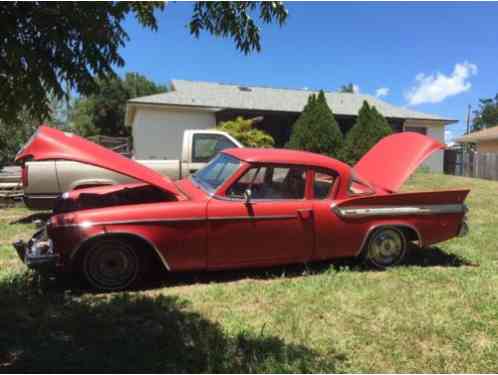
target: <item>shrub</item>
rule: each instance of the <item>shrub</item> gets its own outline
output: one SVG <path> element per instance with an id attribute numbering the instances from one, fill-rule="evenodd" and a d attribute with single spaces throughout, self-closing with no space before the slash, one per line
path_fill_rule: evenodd
<path id="1" fill-rule="evenodd" d="M 253 128 L 253 122 L 249 119 L 245 119 L 239 116 L 234 120 L 222 122 L 218 125 L 217 129 L 226 132 L 236 139 L 246 147 L 253 147 L 266 148 L 273 147 L 274 143 L 274 139 L 267 133 L 259 129 Z"/>
<path id="2" fill-rule="evenodd" d="M 343 141 L 343 137 L 332 112 L 328 105 L 323 91 L 320 91 L 318 95 L 313 94 L 309 97 L 301 115 L 294 124 L 289 142 L 286 144 L 286 148 L 304 150 L 327 155 L 333 157 L 337 157 L 342 146 Z"/>
<path id="3" fill-rule="evenodd" d="M 374 106 L 370 107 L 368 103 L 364 101 L 355 124 L 346 135 L 343 149 L 340 155 L 340 159 L 351 165 L 353 165 L 372 147 L 382 138 L 392 133 L 392 130 L 385 118 L 380 114 Z"/>

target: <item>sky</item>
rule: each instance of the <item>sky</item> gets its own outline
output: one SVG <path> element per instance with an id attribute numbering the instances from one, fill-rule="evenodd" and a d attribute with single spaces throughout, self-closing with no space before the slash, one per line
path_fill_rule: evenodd
<path id="1" fill-rule="evenodd" d="M 477 109 L 480 98 L 494 97 L 498 92 L 498 3 L 319 3 L 285 2 L 289 15 L 283 28 L 276 25 L 262 25 L 262 51 L 248 56 L 238 51 L 231 39 L 214 37 L 204 32 L 198 40 L 189 33 L 188 24 L 192 11 L 192 3 L 169 2 L 163 12 L 157 13 L 160 29 L 156 32 L 141 28 L 132 17 L 127 18 L 124 27 L 131 39 L 120 51 L 127 64 L 117 72 L 138 72 L 158 83 L 167 84 L 172 79 L 200 80 L 249 85 L 259 85 L 283 88 L 335 91 L 343 84 L 353 83 L 360 93 L 374 95 L 392 104 L 457 120 L 457 124 L 446 126 L 447 141 L 465 132 L 468 104 Z"/>

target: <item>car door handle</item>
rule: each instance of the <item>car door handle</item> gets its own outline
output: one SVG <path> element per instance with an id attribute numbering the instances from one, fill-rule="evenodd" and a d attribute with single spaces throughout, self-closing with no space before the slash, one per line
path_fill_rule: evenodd
<path id="1" fill-rule="evenodd" d="M 311 218 L 313 213 L 313 210 L 311 209 L 305 208 L 307 209 L 298 209 L 297 212 L 299 217 L 304 220 L 307 220 Z"/>

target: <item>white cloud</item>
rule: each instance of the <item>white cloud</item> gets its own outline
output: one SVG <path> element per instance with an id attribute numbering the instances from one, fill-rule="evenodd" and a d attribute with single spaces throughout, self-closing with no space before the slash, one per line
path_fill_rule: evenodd
<path id="1" fill-rule="evenodd" d="M 455 136 L 451 130 L 445 130 L 444 132 L 444 136 L 445 144 L 450 146 L 454 144 L 455 143 L 454 140 Z"/>
<path id="2" fill-rule="evenodd" d="M 381 97 L 388 96 L 390 92 L 390 89 L 385 87 L 380 87 L 382 88 L 378 88 L 375 92 L 375 96 L 377 97 Z"/>
<path id="3" fill-rule="evenodd" d="M 416 105 L 424 103 L 437 103 L 442 101 L 446 98 L 467 91 L 471 88 L 470 77 L 477 74 L 477 65 L 465 62 L 461 64 L 456 64 L 451 75 L 447 76 L 441 73 L 426 75 L 422 73 L 417 74 L 415 78 L 416 84 L 409 89 L 405 95 L 409 105 Z"/>
<path id="4" fill-rule="evenodd" d="M 359 85 L 353 84 L 353 92 L 354 94 L 358 94 L 360 93 L 360 89 Z"/>

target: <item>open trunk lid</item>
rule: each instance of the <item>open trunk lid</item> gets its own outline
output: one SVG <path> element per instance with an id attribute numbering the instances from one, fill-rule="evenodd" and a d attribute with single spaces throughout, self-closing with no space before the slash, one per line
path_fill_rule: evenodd
<path id="1" fill-rule="evenodd" d="M 107 169 L 130 177 L 154 186 L 164 191 L 179 197 L 183 196 L 174 183 L 168 178 L 140 164 L 117 153 L 71 133 L 66 133 L 47 126 L 41 126 L 28 142 L 18 153 L 15 158 L 16 162 L 23 161 L 28 159 L 39 160 L 69 160 L 93 165 Z"/>
<path id="2" fill-rule="evenodd" d="M 358 175 L 368 181 L 375 186 L 382 188 L 390 192 L 396 192 L 421 163 L 434 152 L 445 148 L 445 146 L 433 138 L 412 132 L 403 132 L 388 136 L 382 139 L 363 156 L 356 164 L 353 168 Z"/>

